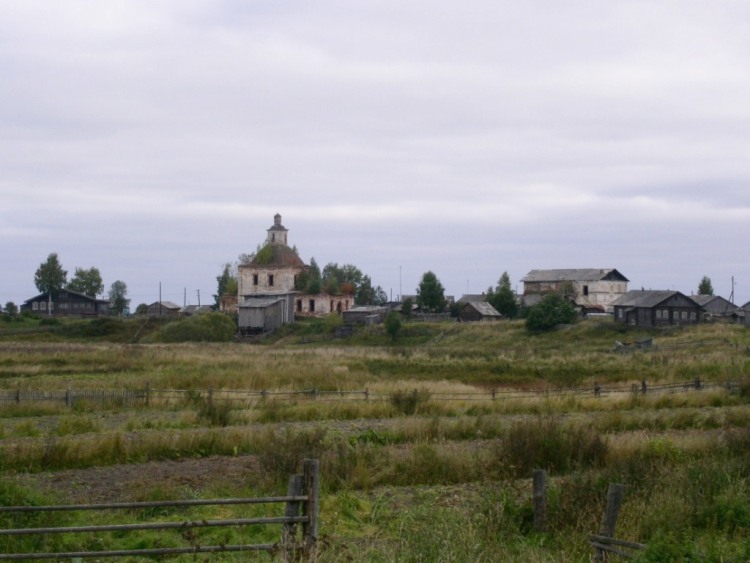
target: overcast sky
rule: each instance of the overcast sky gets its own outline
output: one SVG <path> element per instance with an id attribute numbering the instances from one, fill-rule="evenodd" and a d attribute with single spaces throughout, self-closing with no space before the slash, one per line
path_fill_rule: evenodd
<path id="1" fill-rule="evenodd" d="M 482 292 L 507 270 L 515 287 L 531 268 L 618 268 L 633 288 L 672 289 L 694 294 L 702 275 L 710 276 L 716 293 L 729 298 L 735 276 L 735 303 L 750 301 L 750 3 L 744 1 L 446 1 L 266 0 L 82 1 L 0 0 L 0 303 L 21 303 L 37 294 L 33 272 L 54 251 L 71 277 L 75 268 L 99 267 L 107 289 L 116 279 L 126 282 L 133 305 L 163 300 L 210 303 L 223 265 L 262 243 L 277 211 L 304 261 L 354 263 L 390 295 L 413 294 L 424 271 L 433 270 L 451 295 Z"/>

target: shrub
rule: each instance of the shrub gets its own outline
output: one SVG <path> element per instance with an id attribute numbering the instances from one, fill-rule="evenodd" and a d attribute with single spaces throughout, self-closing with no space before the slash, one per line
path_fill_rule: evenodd
<path id="1" fill-rule="evenodd" d="M 586 426 L 564 426 L 553 418 L 541 418 L 534 422 L 520 422 L 513 424 L 507 434 L 501 441 L 500 459 L 502 472 L 509 471 L 518 477 L 530 475 L 534 468 L 542 468 L 554 473 L 561 473 L 576 469 L 603 466 L 608 452 L 608 446 L 597 430 Z"/>
<path id="2" fill-rule="evenodd" d="M 430 393 L 425 390 L 419 390 L 415 389 L 410 392 L 402 391 L 398 391 L 390 395 L 390 401 L 397 411 L 406 415 L 412 415 L 416 413 L 419 406 L 429 401 L 430 397 Z"/>
<path id="3" fill-rule="evenodd" d="M 230 317 L 221 313 L 207 313 L 167 324 L 154 333 L 148 340 L 156 342 L 172 343 L 181 342 L 228 342 L 232 340 L 236 332 L 236 325 Z"/>
<path id="4" fill-rule="evenodd" d="M 557 293 L 549 293 L 540 302 L 529 309 L 526 320 L 527 329 L 534 332 L 550 330 L 561 324 L 572 324 L 576 321 L 577 315 L 575 308 L 572 303 Z"/>

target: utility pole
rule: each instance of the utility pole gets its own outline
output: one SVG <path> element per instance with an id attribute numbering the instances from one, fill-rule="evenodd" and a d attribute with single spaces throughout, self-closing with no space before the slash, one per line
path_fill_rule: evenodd
<path id="1" fill-rule="evenodd" d="M 197 293 L 198 307 L 200 307 L 200 291 L 198 288 Z"/>

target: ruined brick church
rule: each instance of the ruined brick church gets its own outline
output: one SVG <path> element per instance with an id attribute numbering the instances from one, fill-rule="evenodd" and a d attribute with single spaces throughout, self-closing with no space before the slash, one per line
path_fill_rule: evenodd
<path id="1" fill-rule="evenodd" d="M 281 214 L 275 214 L 274 223 L 268 230 L 265 244 L 255 255 L 251 262 L 238 266 L 238 285 L 239 327 L 241 332 L 248 333 L 272 331 L 284 324 L 293 322 L 295 316 L 324 316 L 334 312 L 342 312 L 350 309 L 354 298 L 349 295 L 330 295 L 324 292 L 310 294 L 296 289 L 299 276 L 309 270 L 309 266 L 304 263 L 295 250 L 288 246 L 288 230 L 281 224 Z"/>

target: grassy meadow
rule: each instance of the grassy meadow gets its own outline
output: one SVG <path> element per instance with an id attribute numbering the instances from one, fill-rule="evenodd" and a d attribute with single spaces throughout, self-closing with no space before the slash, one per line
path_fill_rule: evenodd
<path id="1" fill-rule="evenodd" d="M 618 524 L 617 538 L 648 544 L 640 561 L 748 561 L 750 550 L 750 330 L 726 324 L 656 330 L 628 328 L 603 319 L 587 320 L 560 331 L 529 335 L 521 321 L 492 324 L 406 323 L 394 343 L 381 327 L 360 327 L 350 339 L 335 340 L 328 319 L 296 323 L 259 342 L 164 343 L 158 338 L 164 322 L 108 319 L 60 322 L 28 320 L 0 324 L 0 392 L 129 389 L 151 389 L 154 399 L 149 405 L 101 404 L 89 401 L 0 403 L 0 502 L 5 505 L 81 502 L 107 494 L 134 500 L 280 494 L 303 458 L 318 457 L 322 465 L 321 561 L 588 561 L 593 552 L 586 538 L 599 529 L 609 482 L 625 484 L 625 500 Z M 182 541 L 178 532 L 136 535 L 112 534 L 45 537 L 40 544 L 59 549 L 116 549 L 149 545 L 170 546 Z M 531 472 L 542 467 L 549 473 L 549 533 L 533 531 Z M 253 516 L 256 510 L 223 508 L 137 513 L 134 519 L 146 521 Z M 702 390 L 677 388 L 675 393 L 559 393 L 559 389 L 628 389 L 644 380 L 651 386 L 691 382 L 698 378 L 706 385 Z M 201 542 L 277 542 L 278 528 L 243 531 L 201 531 Z M 242 465 L 242 478 L 181 475 L 181 469 L 202 461 Z M 24 519 L 41 526 L 91 523 L 92 514 L 65 517 L 54 514 Z M 653 337 L 653 349 L 615 353 L 615 341 L 629 343 Z M 0 537 L 0 549 L 40 549 L 13 538 Z M 230 400 L 234 391 L 266 391 L 264 398 Z M 146 477 L 160 465 L 170 464 L 171 478 Z M 19 526 L 20 516 L 2 515 L 4 527 Z M 125 471 L 134 468 L 145 477 L 125 482 Z M 248 560 L 224 554 L 208 561 Z M 283 394 L 315 389 L 317 396 Z M 180 391 L 170 399 L 156 400 L 169 390 Z M 112 492 L 96 481 L 112 479 Z"/>

